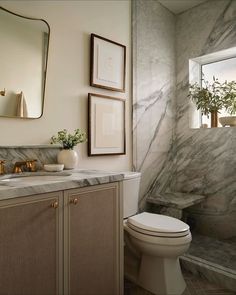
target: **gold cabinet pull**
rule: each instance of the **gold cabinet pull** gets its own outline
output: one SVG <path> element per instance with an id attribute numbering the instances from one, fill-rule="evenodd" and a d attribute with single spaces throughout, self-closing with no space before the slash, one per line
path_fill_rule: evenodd
<path id="1" fill-rule="evenodd" d="M 59 205 L 58 201 L 54 201 L 51 205 L 51 207 L 55 209 L 58 208 Z"/>
<path id="2" fill-rule="evenodd" d="M 74 198 L 70 200 L 70 203 L 76 205 L 78 202 L 78 198 Z"/>

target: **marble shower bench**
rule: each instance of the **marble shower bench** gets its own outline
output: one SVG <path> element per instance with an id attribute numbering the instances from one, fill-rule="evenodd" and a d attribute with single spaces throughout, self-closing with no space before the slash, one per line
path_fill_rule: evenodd
<path id="1" fill-rule="evenodd" d="M 189 193 L 175 192 L 167 192 L 165 193 L 161 193 L 157 195 L 153 196 L 149 196 L 147 199 L 147 203 L 153 205 L 154 205 L 155 209 L 159 209 L 157 213 L 168 215 L 176 218 L 181 219 L 183 214 L 182 210 L 191 206 L 199 203 L 205 200 L 206 196 Z"/>

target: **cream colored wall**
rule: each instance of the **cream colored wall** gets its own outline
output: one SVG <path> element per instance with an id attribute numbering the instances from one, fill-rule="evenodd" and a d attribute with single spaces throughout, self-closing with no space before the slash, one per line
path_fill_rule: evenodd
<path id="1" fill-rule="evenodd" d="M 126 137 L 127 151 L 126 155 L 120 156 L 109 156 L 87 157 L 87 144 L 79 144 L 80 162 L 80 168 L 88 168 L 120 170 L 126 170 L 131 168 L 131 96 L 130 92 L 131 76 L 131 59 L 130 55 L 131 41 L 131 8 L 130 1 L 116 1 L 110 0 L 102 1 L 96 0 L 94 1 L 0 1 L 0 5 L 17 13 L 23 14 L 27 16 L 45 19 L 49 23 L 51 31 L 46 89 L 46 95 L 44 113 L 42 118 L 35 120 L 27 120 L 0 118 L 0 128 L 1 132 L 0 141 L 0 145 L 47 144 L 51 136 L 60 130 L 65 128 L 72 131 L 79 127 L 87 131 L 87 96 L 88 92 L 126 98 Z M 126 92 L 122 93 L 95 88 L 89 86 L 90 40 L 90 33 L 97 34 L 120 43 L 126 45 L 127 51 Z"/>

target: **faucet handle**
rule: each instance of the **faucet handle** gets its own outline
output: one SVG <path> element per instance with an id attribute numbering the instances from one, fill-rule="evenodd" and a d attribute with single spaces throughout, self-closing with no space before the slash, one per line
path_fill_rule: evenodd
<path id="1" fill-rule="evenodd" d="M 5 160 L 0 160 L 0 175 L 6 174 L 5 173 L 5 166 L 4 163 L 5 165 Z"/>
<path id="2" fill-rule="evenodd" d="M 27 160 L 26 162 L 26 166 L 29 172 L 35 172 L 36 170 L 36 164 L 37 160 L 35 159 L 33 160 Z"/>
<path id="3" fill-rule="evenodd" d="M 21 173 L 22 171 L 22 167 L 21 169 L 22 162 L 15 162 L 13 169 L 13 173 Z"/>

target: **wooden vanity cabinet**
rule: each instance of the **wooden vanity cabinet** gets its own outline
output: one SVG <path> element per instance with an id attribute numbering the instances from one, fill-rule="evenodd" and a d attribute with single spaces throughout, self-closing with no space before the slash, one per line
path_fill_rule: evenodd
<path id="1" fill-rule="evenodd" d="M 62 236 L 59 229 L 62 218 L 60 211 L 62 209 L 63 197 L 62 192 L 52 193 L 12 199 L 0 201 L 0 295 L 53 295 L 58 294 L 62 277 L 60 274 L 59 264 L 62 241 Z"/>
<path id="2" fill-rule="evenodd" d="M 119 187 L 119 182 L 63 191 L 5 200 L 0 201 L 0 295 L 123 295 L 123 225 Z"/>
<path id="3" fill-rule="evenodd" d="M 117 183 L 112 184 L 93 186 L 82 189 L 69 190 L 64 193 L 65 203 L 65 213 L 64 217 L 65 239 L 64 256 L 65 260 L 64 264 L 65 268 L 65 294 L 76 295 L 118 295 L 123 293 L 122 289 L 123 281 L 122 276 L 123 259 L 122 255 L 123 239 L 123 221 L 121 216 L 119 191 L 119 187 Z"/>

